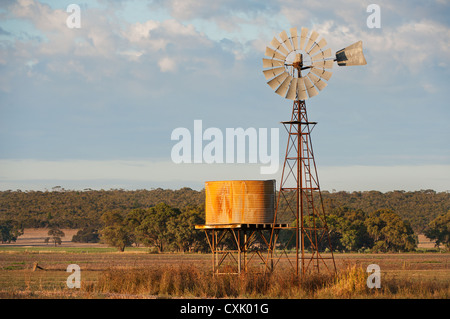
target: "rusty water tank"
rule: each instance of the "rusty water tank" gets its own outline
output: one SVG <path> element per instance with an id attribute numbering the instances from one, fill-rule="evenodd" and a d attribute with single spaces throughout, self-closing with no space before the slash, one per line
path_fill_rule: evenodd
<path id="1" fill-rule="evenodd" d="M 205 221 L 207 225 L 234 224 L 256 224 L 273 223 L 275 204 L 275 194 L 276 180 L 231 180 L 229 181 L 211 181 L 205 182 L 205 190 L 206 196 L 205 207 L 206 219 Z"/>

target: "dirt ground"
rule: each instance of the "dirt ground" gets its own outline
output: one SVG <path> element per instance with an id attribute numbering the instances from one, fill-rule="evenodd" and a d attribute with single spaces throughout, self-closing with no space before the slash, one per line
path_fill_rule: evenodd
<path id="1" fill-rule="evenodd" d="M 428 239 L 425 235 L 421 234 L 419 234 L 418 237 L 418 248 L 429 249 L 431 249 L 435 248 L 435 242 Z"/>
<path id="2" fill-rule="evenodd" d="M 26 247 L 43 247 L 54 246 L 53 242 L 45 243 L 45 238 L 49 237 L 48 233 L 48 229 L 36 228 L 28 228 L 24 230 L 24 234 L 19 237 L 16 242 L 12 242 L 8 244 L 1 244 L 5 246 Z M 65 236 L 61 238 L 62 242 L 60 246 L 67 247 L 108 247 L 104 244 L 92 243 L 76 243 L 71 241 L 73 237 L 78 231 L 78 229 L 60 229 L 64 232 Z"/>

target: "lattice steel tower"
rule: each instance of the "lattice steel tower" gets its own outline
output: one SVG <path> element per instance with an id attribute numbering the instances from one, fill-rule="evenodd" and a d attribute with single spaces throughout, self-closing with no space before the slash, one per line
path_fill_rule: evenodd
<path id="1" fill-rule="evenodd" d="M 285 31 L 280 32 L 279 38 L 274 37 L 266 51 L 267 58 L 263 59 L 264 74 L 268 84 L 277 94 L 294 101 L 290 121 L 282 122 L 288 133 L 288 139 L 285 157 L 266 263 L 266 269 L 275 267 L 283 260 L 288 260 L 281 265 L 291 265 L 297 275 L 305 276 L 309 272 L 319 272 L 323 269 L 334 275 L 336 271 L 336 267 L 328 229 L 311 139 L 311 131 L 317 123 L 308 120 L 305 100 L 314 96 L 325 87 L 332 74 L 328 69 L 332 69 L 334 60 L 341 66 L 366 64 L 362 49 L 362 41 L 357 42 L 337 52 L 334 58 L 330 49 L 325 49 L 327 43 L 324 38 L 318 40 L 320 34 L 303 27 L 299 36 L 296 28 L 290 28 L 290 38 Z M 290 221 L 289 227 L 279 223 L 280 218 Z M 287 249 L 294 246 L 295 241 L 295 255 L 289 254 Z"/>

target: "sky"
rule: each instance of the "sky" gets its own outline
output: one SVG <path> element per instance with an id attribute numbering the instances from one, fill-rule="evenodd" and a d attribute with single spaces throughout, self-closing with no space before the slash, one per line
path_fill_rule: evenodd
<path id="1" fill-rule="evenodd" d="M 90 1 L 32 0 L 0 1 L 0 190 L 52 190 L 56 185 L 68 189 L 139 189 L 188 187 L 201 190 L 205 181 L 232 179 L 280 179 L 288 135 L 280 122 L 290 120 L 293 102 L 277 95 L 266 83 L 262 66 L 266 46 L 285 29 L 306 27 L 318 32 L 334 52 L 362 39 L 367 66 L 340 67 L 335 64 L 327 87 L 318 95 L 306 101 L 309 119 L 318 122 L 311 133 L 321 190 L 335 191 L 450 190 L 450 95 L 448 87 L 450 71 L 450 1 L 375 1 L 348 0 L 331 2 L 287 0 L 260 1 L 154 0 L 94 0 Z M 226 130 L 255 128 L 258 140 L 263 140 L 262 130 L 280 133 L 267 146 L 279 168 L 268 174 L 262 174 L 263 157 L 259 155 L 254 163 L 247 154 L 244 163 L 226 161 Z M 223 163 L 209 162 L 200 156 L 200 163 L 194 163 L 194 153 L 205 149 L 213 139 L 208 140 L 206 132 L 223 133 L 223 143 L 215 144 L 223 153 Z M 177 163 L 172 154 L 183 138 L 174 133 L 181 131 L 191 134 L 191 163 Z M 366 9 L 372 2 L 380 7 L 380 28 L 370 28 L 367 21 L 372 12 Z M 67 9 L 72 3 L 80 7 L 80 28 L 69 28 L 67 20 L 75 12 Z M 261 152 L 261 145 L 257 144 L 253 151 Z"/>

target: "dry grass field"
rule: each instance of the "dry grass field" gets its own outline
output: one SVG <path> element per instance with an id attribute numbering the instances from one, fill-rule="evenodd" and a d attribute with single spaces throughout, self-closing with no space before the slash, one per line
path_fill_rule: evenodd
<path id="1" fill-rule="evenodd" d="M 53 245 L 52 243 L 48 243 L 48 244 L 44 242 L 45 238 L 48 237 L 48 230 L 40 228 L 29 228 L 24 230 L 24 234 L 19 237 L 17 241 L 9 244 L 2 244 L 2 246 L 19 247 L 49 247 Z M 77 233 L 78 229 L 60 229 L 64 232 L 65 236 L 61 238 L 62 243 L 60 247 L 106 247 L 105 245 L 99 244 L 92 244 L 74 243 L 71 241 L 73 236 Z"/>
<path id="2" fill-rule="evenodd" d="M 362 254 L 334 254 L 339 274 L 334 279 L 327 276 L 309 276 L 302 284 L 286 272 L 276 271 L 270 278 L 260 274 L 252 273 L 243 276 L 237 282 L 234 275 L 222 276 L 211 276 L 211 256 L 207 254 L 150 254 L 146 248 L 130 248 L 121 253 L 101 244 L 77 244 L 69 242 L 75 231 L 66 230 L 62 245 L 56 247 L 42 243 L 47 234 L 41 230 L 28 230 L 16 243 L 0 245 L 0 298 L 151 298 L 361 298 L 409 298 L 448 299 L 450 295 L 450 253 Z M 378 264 L 381 269 L 381 289 L 369 289 L 366 285 L 367 274 L 366 269 L 369 264 Z M 81 288 L 69 289 L 65 283 L 70 274 L 66 271 L 68 264 L 78 264 L 81 270 Z M 36 262 L 42 269 L 33 270 Z"/>

